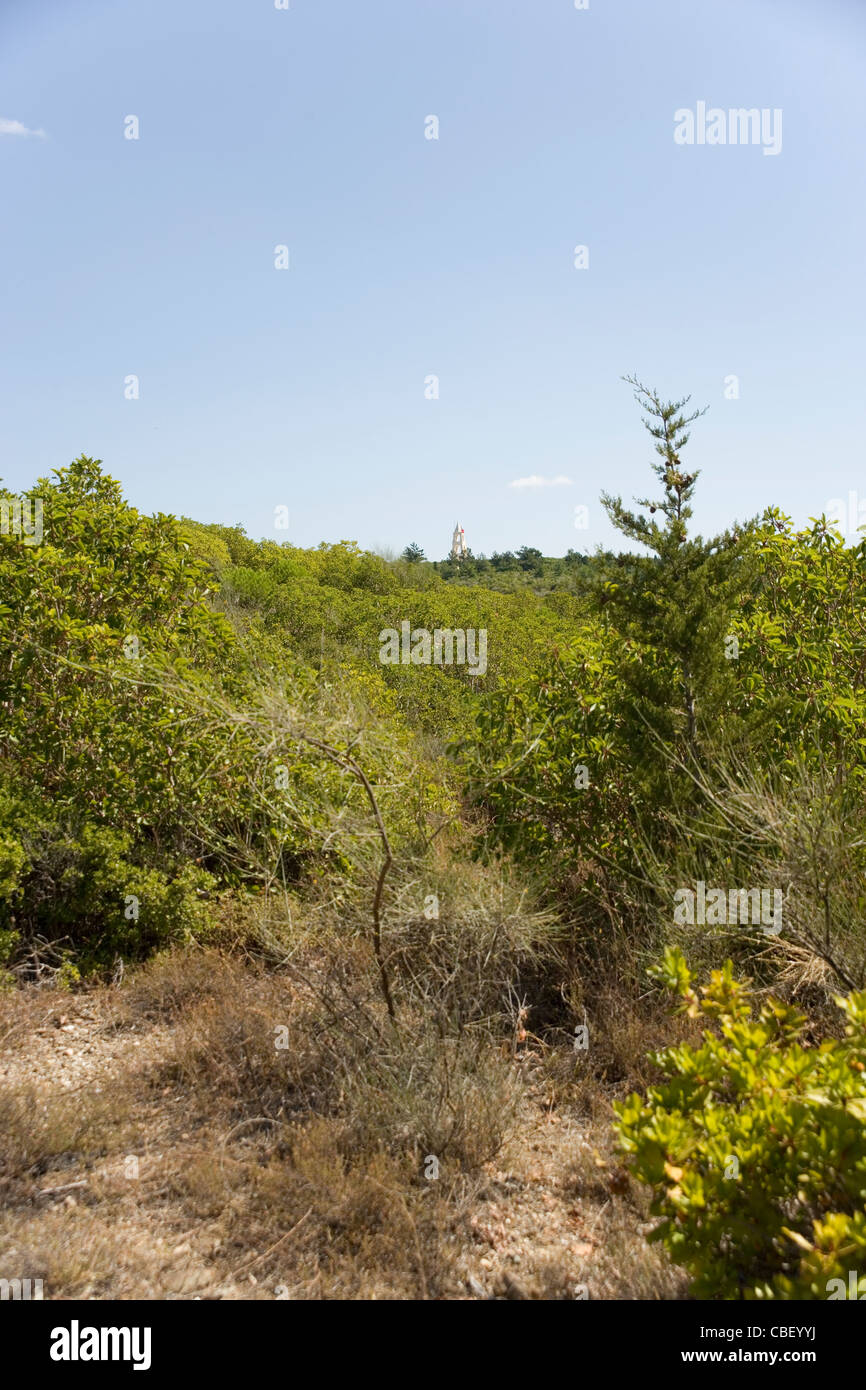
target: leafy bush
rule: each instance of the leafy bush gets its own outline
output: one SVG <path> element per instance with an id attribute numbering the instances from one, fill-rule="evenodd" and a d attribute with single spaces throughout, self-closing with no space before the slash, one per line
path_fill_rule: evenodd
<path id="1" fill-rule="evenodd" d="M 822 518 L 802 530 L 794 530 L 790 519 L 773 507 L 767 511 L 755 536 L 759 561 L 758 582 L 745 598 L 732 630 L 739 637 L 738 703 L 760 742 L 763 758 L 789 770 L 799 748 L 811 750 L 812 759 L 832 766 L 854 786 L 866 776 L 866 690 L 864 686 L 864 632 L 863 577 L 866 560 L 866 537 L 851 545 Z"/>
<path id="2" fill-rule="evenodd" d="M 828 1297 L 832 1279 L 848 1290 L 850 1271 L 866 1270 L 866 1077 L 866 991 L 836 1000 L 846 1017 L 845 1038 L 803 1046 L 804 1016 L 773 999 L 766 999 L 755 1014 L 747 986 L 734 978 L 731 962 L 712 974 L 710 984 L 696 991 L 682 952 L 671 948 L 654 975 L 681 996 L 685 1013 L 714 1020 L 719 1031 L 705 1030 L 701 1046 L 673 1046 L 653 1056 L 666 1080 L 648 1091 L 646 1101 L 636 1094 L 616 1106 L 620 1141 L 635 1175 L 653 1188 L 652 1213 L 662 1219 L 649 1238 L 663 1241 L 673 1260 L 691 1272 L 696 1298 L 817 1299 Z"/>
<path id="3" fill-rule="evenodd" d="M 0 535 L 0 644 L 5 652 L 0 677 L 0 959 L 8 962 L 78 952 L 81 964 L 110 963 L 117 952 L 128 958 L 187 936 L 201 924 L 203 903 L 215 882 L 242 888 L 257 877 L 260 861 L 298 864 L 310 852 L 327 796 L 337 781 L 308 757 L 294 756 L 285 794 L 250 810 L 245 793 L 255 753 L 244 728 L 213 719 L 214 706 L 226 698 L 241 707 L 252 699 L 262 667 L 299 701 L 307 698 L 317 677 L 255 628 L 242 643 L 215 608 L 212 572 L 233 557 L 232 545 L 243 539 L 229 531 L 226 539 L 168 516 L 144 517 L 124 502 L 119 485 L 92 459 L 82 457 L 32 489 L 44 507 L 44 540 L 39 546 L 24 546 L 12 535 Z"/>
<path id="4" fill-rule="evenodd" d="M 0 672 L 0 760 L 15 786 L 37 788 L 48 804 L 65 803 L 76 818 L 91 820 L 132 834 L 175 839 L 179 851 L 187 848 L 179 831 L 190 803 L 211 802 L 220 789 L 219 772 L 202 788 L 202 772 L 214 759 L 216 750 L 187 735 L 181 711 L 169 708 L 152 683 L 153 670 L 165 662 L 178 662 L 189 670 L 203 670 L 218 657 L 224 665 L 232 662 L 232 631 L 208 605 L 211 582 L 203 565 L 192 557 L 177 523 L 168 516 L 144 517 L 123 501 L 118 484 L 102 472 L 98 462 L 83 457 L 58 472 L 55 481 L 40 479 L 32 492 L 44 503 L 44 542 L 36 547 L 23 546 L 12 536 L 0 536 L 0 643 L 8 653 Z"/>
<path id="5" fill-rule="evenodd" d="M 82 965 L 111 960 L 116 953 L 130 960 L 171 942 L 185 940 L 205 926 L 204 907 L 215 881 L 211 875 L 191 862 L 158 867 L 142 861 L 142 846 L 136 847 L 132 836 L 81 818 L 71 819 L 31 794 L 18 796 L 0 787 L 0 964 L 26 952 L 35 943 L 55 942 L 63 951 L 76 953 Z"/>

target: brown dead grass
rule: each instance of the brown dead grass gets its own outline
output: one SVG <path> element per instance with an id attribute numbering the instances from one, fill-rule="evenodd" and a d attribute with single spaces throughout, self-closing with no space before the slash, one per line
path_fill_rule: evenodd
<path id="1" fill-rule="evenodd" d="M 0 1106 L 0 1167 L 5 1209 L 0 1215 L 0 1275 L 43 1278 L 48 1298 L 141 1299 L 342 1299 L 496 1298 L 573 1299 L 584 1286 L 590 1298 L 682 1297 L 682 1282 L 644 1242 L 645 1215 L 639 1194 L 621 1187 L 610 1131 L 610 1108 L 629 1048 L 647 1042 L 639 1021 L 605 1006 L 616 1026 L 591 1066 L 568 1047 L 497 1037 L 481 1028 L 444 1038 L 419 1011 L 402 1015 L 396 1031 L 389 1025 L 363 944 L 346 945 L 337 957 L 321 951 L 298 968 L 275 970 L 214 951 L 176 952 L 148 963 L 120 989 L 105 987 L 77 996 L 22 990 L 1 1001 L 7 1040 L 0 1057 L 6 1084 Z"/>

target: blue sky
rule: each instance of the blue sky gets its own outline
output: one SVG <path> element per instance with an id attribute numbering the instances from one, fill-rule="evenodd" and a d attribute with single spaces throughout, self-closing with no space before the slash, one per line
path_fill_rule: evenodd
<path id="1" fill-rule="evenodd" d="M 622 373 L 711 409 L 694 429 L 688 464 L 702 469 L 694 512 L 704 533 L 775 503 L 801 521 L 854 490 L 866 507 L 866 394 L 864 390 L 864 133 L 866 129 L 866 4 L 858 0 L 593 0 L 584 12 L 567 0 L 292 0 L 288 12 L 260 0 L 4 0 L 0 11 L 0 251 L 3 265 L 0 477 L 17 490 L 83 452 L 102 458 L 135 506 L 245 526 L 251 534 L 309 545 L 346 538 L 397 549 L 416 539 L 432 559 L 444 555 L 458 517 L 476 554 L 531 544 L 551 555 L 615 540 L 598 503 L 599 490 L 645 495 L 653 455 Z M 708 107 L 782 110 L 782 151 L 768 156 L 760 145 L 677 145 L 674 111 Z M 509 486 L 531 477 L 571 480 L 556 486 Z M 277 506 L 289 507 L 289 531 L 273 529 Z M 589 247 L 589 268 L 575 269 L 574 246 Z M 289 270 L 275 269 L 276 246 L 289 247 Z M 139 118 L 139 139 L 124 138 L 126 116 Z M 139 399 L 124 399 L 128 376 L 139 377 Z M 588 507 L 588 529 L 574 528 L 576 506 Z M 439 118 L 439 139 L 424 138 L 429 115 Z M 439 399 L 424 397 L 429 376 L 439 377 Z M 739 399 L 724 398 L 728 377 L 738 377 Z"/>

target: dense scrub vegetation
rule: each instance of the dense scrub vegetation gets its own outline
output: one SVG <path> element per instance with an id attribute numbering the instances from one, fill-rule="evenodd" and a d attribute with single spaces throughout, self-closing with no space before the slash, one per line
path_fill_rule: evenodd
<path id="1" fill-rule="evenodd" d="M 660 962 L 689 990 L 681 948 L 696 969 L 718 972 L 708 999 L 715 1029 L 698 1049 L 658 1053 L 653 1064 L 668 1080 L 619 1111 L 637 1177 L 654 1187 L 662 1237 L 695 1277 L 699 1296 L 825 1296 L 814 1281 L 849 1240 L 863 1242 L 855 1211 L 866 1195 L 859 1158 L 828 1209 L 814 1194 L 863 1141 L 862 994 L 845 1002 L 851 1036 L 843 1045 L 834 997 L 866 987 L 864 772 L 866 765 L 866 540 L 850 547 L 820 518 L 799 531 L 777 510 L 705 539 L 688 527 L 697 476 L 681 464 L 692 416 L 633 381 L 656 450 L 658 493 L 631 511 L 615 496 L 602 499 L 634 551 L 548 560 L 535 551 L 430 563 L 413 547 L 390 561 L 345 541 L 311 550 L 249 538 L 241 529 L 137 513 L 97 461 L 82 457 L 29 491 L 44 507 L 43 543 L 0 534 L 0 959 L 7 984 L 96 980 L 164 948 L 192 945 L 249 956 L 266 978 L 292 982 L 291 1068 L 258 1033 L 256 1112 L 339 1117 L 346 1153 L 380 1148 L 415 1165 L 431 1153 L 468 1171 L 496 1151 L 516 1097 L 513 1059 L 528 1031 L 570 1084 L 598 1066 L 613 1085 L 644 1077 L 639 1044 L 625 1057 L 612 1022 L 622 1008 L 654 1029 L 662 1008 L 645 975 Z M 380 661 L 382 630 L 486 630 L 488 666 Z M 206 1073 L 244 1023 L 213 1019 L 190 1064 Z M 809 1137 L 801 1159 L 756 1139 L 755 1116 Z M 785 1080 L 771 1106 L 755 1082 L 755 1049 Z M 752 1024 L 733 972 L 753 978 L 761 1012 Z M 738 1160 L 739 1185 L 719 1179 L 721 1150 Z M 764 895 L 776 906 L 772 918 L 741 910 Z M 570 1047 L 576 1026 L 589 1034 L 583 1052 Z"/>
<path id="2" fill-rule="evenodd" d="M 768 997 L 754 1019 L 748 992 L 733 977 L 729 961 L 698 994 L 681 952 L 669 949 L 654 973 L 680 995 L 690 1016 L 716 1020 L 718 1032 L 706 1031 L 701 1047 L 670 1047 L 656 1057 L 665 1083 L 650 1090 L 646 1104 L 636 1094 L 618 1107 L 624 1148 L 633 1158 L 635 1172 L 654 1189 L 653 1213 L 662 1218 L 653 1233 L 694 1276 L 694 1296 L 797 1299 L 848 1296 L 850 1270 L 862 1269 L 866 1246 L 863 1194 L 866 1183 L 866 992 L 837 1000 L 847 1019 L 846 1036 L 805 1049 L 800 1042 L 807 1020 L 801 1012 Z M 866 1286 L 856 1275 L 854 1292 Z"/>

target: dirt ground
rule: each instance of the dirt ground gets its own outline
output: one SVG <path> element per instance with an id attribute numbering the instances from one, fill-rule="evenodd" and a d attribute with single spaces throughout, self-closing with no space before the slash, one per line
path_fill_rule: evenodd
<path id="1" fill-rule="evenodd" d="M 327 1128 L 314 1123 L 284 1145 L 273 1121 L 253 1116 L 239 1122 L 177 1080 L 172 1070 L 176 1024 L 130 1012 L 121 989 L 108 987 L 78 994 L 33 989 L 4 996 L 0 1010 L 0 1114 L 4 1136 L 0 1153 L 0 1277 L 42 1278 L 45 1299 L 126 1299 L 399 1298 L 504 1299 L 678 1298 L 683 1292 L 681 1279 L 645 1241 L 647 1214 L 613 1151 L 605 1098 L 558 1101 L 541 1057 L 529 1047 L 515 1062 L 528 1078 L 517 1124 L 496 1159 L 471 1177 L 444 1174 L 411 1184 L 387 1158 L 353 1167 L 338 1156 Z"/>

